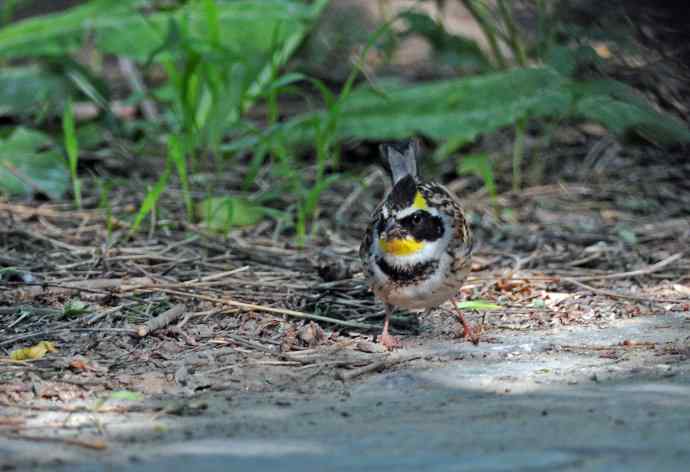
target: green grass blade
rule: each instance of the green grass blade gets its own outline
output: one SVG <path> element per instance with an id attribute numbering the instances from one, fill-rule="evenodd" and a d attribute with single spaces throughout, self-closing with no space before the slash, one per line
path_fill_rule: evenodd
<path id="1" fill-rule="evenodd" d="M 76 133 L 73 108 L 71 98 L 66 104 L 63 116 L 63 131 L 65 148 L 68 158 L 70 174 L 72 182 L 74 197 L 77 208 L 82 209 L 81 188 L 81 183 L 77 175 L 78 157 L 78 145 Z"/>
<path id="2" fill-rule="evenodd" d="M 192 221 L 194 213 L 193 204 L 190 189 L 188 173 L 187 155 L 183 141 L 179 136 L 171 135 L 168 141 L 168 157 L 175 165 L 180 179 L 183 191 L 183 197 L 185 204 L 188 221 Z"/>
<path id="3" fill-rule="evenodd" d="M 130 236 L 138 230 L 145 217 L 154 209 L 162 193 L 165 189 L 171 173 L 170 160 L 166 161 L 165 170 L 153 188 L 150 189 L 146 196 L 130 230 Z"/>
<path id="4" fill-rule="evenodd" d="M 215 0 L 203 0 L 204 11 L 206 16 L 208 32 L 208 37 L 211 43 L 212 44 L 217 47 L 221 45 L 220 32 L 220 26 L 218 9 Z"/>

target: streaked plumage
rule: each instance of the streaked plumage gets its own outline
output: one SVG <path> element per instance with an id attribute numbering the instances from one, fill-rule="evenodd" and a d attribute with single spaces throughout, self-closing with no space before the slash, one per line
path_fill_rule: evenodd
<path id="1" fill-rule="evenodd" d="M 389 317 L 393 307 L 412 309 L 426 309 L 438 306 L 456 296 L 470 269 L 472 248 L 472 237 L 459 202 L 444 186 L 433 182 L 421 182 L 417 172 L 418 143 L 413 140 L 404 147 L 382 146 L 381 150 L 394 186 L 374 211 L 360 247 L 360 255 L 373 292 L 386 304 L 386 315 L 381 341 L 388 348 L 398 347 L 398 342 L 388 334 Z M 467 335 L 469 330 L 460 314 Z"/>

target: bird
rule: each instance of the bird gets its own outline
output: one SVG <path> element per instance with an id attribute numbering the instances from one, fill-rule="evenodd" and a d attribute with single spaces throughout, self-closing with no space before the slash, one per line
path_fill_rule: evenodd
<path id="1" fill-rule="evenodd" d="M 456 306 L 457 295 L 470 270 L 473 247 L 473 238 L 460 202 L 442 185 L 433 181 L 423 181 L 418 171 L 418 160 L 420 156 L 420 144 L 416 138 L 397 144 L 381 144 L 380 149 L 384 165 L 391 179 L 392 187 L 373 212 L 363 236 L 359 251 L 364 273 L 375 296 L 384 303 L 385 313 L 383 328 L 378 340 L 388 351 L 403 347 L 400 340 L 389 333 L 390 317 L 396 308 L 429 311 L 452 299 L 455 312 L 463 328 L 463 337 L 477 344 L 479 340 Z"/>

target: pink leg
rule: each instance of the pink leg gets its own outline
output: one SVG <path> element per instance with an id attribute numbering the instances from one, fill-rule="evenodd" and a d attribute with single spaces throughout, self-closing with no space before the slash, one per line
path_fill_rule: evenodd
<path id="1" fill-rule="evenodd" d="M 473 344 L 478 345 L 479 343 L 479 333 L 475 333 L 472 329 L 469 324 L 465 319 L 461 311 L 457 307 L 457 302 L 454 298 L 452 301 L 454 311 L 458 318 L 463 328 L 463 338 L 470 340 Z"/>
<path id="2" fill-rule="evenodd" d="M 397 348 L 401 348 L 402 345 L 398 338 L 393 336 L 388 333 L 390 318 L 393 310 L 391 305 L 385 304 L 385 316 L 383 330 L 379 338 L 379 343 L 384 346 L 388 350 L 393 350 Z"/>

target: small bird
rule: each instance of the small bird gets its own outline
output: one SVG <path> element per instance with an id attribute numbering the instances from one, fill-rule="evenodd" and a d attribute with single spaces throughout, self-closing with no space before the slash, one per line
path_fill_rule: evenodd
<path id="1" fill-rule="evenodd" d="M 449 300 L 454 300 L 470 269 L 473 240 L 461 206 L 455 197 L 444 187 L 438 183 L 421 181 L 417 169 L 417 161 L 419 154 L 419 142 L 414 139 L 401 146 L 382 145 L 380 149 L 391 178 L 393 186 L 373 213 L 363 238 L 359 253 L 372 290 L 385 304 L 385 320 L 379 341 L 388 351 L 402 346 L 400 341 L 389 334 L 390 317 L 395 307 L 415 310 L 430 309 L 438 306 Z M 471 339 L 476 345 L 478 341 L 462 314 L 452 303 L 463 329 L 463 337 Z"/>

